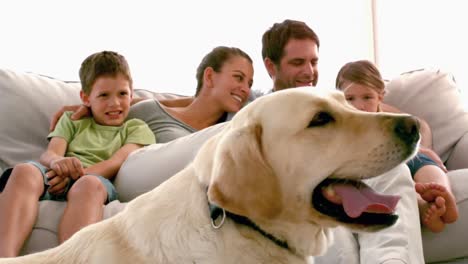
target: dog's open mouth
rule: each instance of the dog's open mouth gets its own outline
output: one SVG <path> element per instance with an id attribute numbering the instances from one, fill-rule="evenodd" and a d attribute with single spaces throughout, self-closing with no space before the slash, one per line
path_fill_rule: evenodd
<path id="1" fill-rule="evenodd" d="M 387 195 L 380 194 L 376 192 L 364 183 L 359 181 L 328 178 L 319 184 L 315 189 L 312 196 L 312 203 L 316 210 L 324 214 L 334 218 L 338 221 L 346 223 L 357 224 L 368 226 L 389 226 L 395 223 L 398 217 L 394 212 L 397 204 L 400 198 L 399 196 Z"/>

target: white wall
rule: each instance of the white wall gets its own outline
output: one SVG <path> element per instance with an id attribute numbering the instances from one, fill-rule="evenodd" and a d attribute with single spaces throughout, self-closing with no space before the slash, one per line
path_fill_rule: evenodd
<path id="1" fill-rule="evenodd" d="M 461 91 L 465 105 L 468 110 L 468 73 L 465 65 L 468 61 L 468 39 L 466 35 L 466 27 L 468 23 L 468 16 L 466 10 L 466 1 L 462 0 L 440 1 L 414 1 L 398 0 L 388 1 L 376 0 L 377 5 L 378 31 L 378 62 L 383 75 L 390 78 L 395 76 L 402 72 L 427 67 L 441 68 L 454 74 L 458 87 Z"/>
<path id="2" fill-rule="evenodd" d="M 261 58 L 261 36 L 273 23 L 282 21 L 286 18 L 303 20 L 316 31 L 321 39 L 322 45 L 320 51 L 320 78 L 319 85 L 333 88 L 335 76 L 340 66 L 350 60 L 365 58 L 373 59 L 370 23 L 370 0 L 343 1 L 335 0 L 297 0 L 283 1 L 277 0 L 261 1 L 243 0 L 231 1 L 213 0 L 131 1 L 111 0 L 81 0 L 77 1 L 59 0 L 15 0 L 3 2 L 0 11 L 1 38 L 0 45 L 0 67 L 43 74 L 66 80 L 78 80 L 78 71 L 81 61 L 90 54 L 102 50 L 114 50 L 123 54 L 130 63 L 136 87 L 158 91 L 193 94 L 195 89 L 195 74 L 196 68 L 202 57 L 214 47 L 218 45 L 236 46 L 247 52 L 254 61 L 255 74 L 254 79 L 254 89 L 266 90 L 271 88 L 271 82 L 264 68 Z"/>

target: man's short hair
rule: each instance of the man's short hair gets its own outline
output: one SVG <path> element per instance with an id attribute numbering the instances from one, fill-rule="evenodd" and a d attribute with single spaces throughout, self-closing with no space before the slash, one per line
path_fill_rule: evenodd
<path id="1" fill-rule="evenodd" d="M 317 44 L 317 48 L 319 48 L 320 44 L 319 38 L 315 32 L 305 23 L 300 21 L 292 20 L 287 19 L 280 23 L 276 23 L 269 29 L 263 34 L 262 41 L 262 55 L 263 59 L 268 58 L 275 64 L 278 65 L 280 61 L 283 56 L 284 48 L 290 39 L 309 39 L 313 41 Z"/>

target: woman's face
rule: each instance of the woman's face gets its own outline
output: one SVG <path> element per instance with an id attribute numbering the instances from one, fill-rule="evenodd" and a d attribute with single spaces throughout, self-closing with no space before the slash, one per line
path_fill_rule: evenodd
<path id="1" fill-rule="evenodd" d="M 383 98 L 383 94 L 378 92 L 374 89 L 365 85 L 353 83 L 345 81 L 342 86 L 344 90 L 343 91 L 345 95 L 346 100 L 350 103 L 357 109 L 362 111 L 371 112 L 377 112 L 379 104 L 381 103 Z"/>
<path id="2" fill-rule="evenodd" d="M 228 112 L 237 112 L 243 107 L 249 96 L 251 87 L 253 83 L 253 76 L 254 72 L 253 67 L 249 60 L 241 56 L 234 56 L 226 61 L 219 72 L 212 72 L 212 92 L 223 111 Z"/>

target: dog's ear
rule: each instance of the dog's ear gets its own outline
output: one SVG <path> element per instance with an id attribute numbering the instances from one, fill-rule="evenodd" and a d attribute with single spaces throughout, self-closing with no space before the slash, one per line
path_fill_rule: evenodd
<path id="1" fill-rule="evenodd" d="M 281 206 L 281 192 L 278 180 L 268 162 L 265 160 L 262 148 L 262 127 L 259 125 L 250 125 L 245 127 L 230 130 L 219 139 L 211 169 L 211 179 L 208 191 L 208 197 L 211 202 L 233 213 L 248 217 L 254 219 L 259 219 L 271 218 L 275 216 L 280 212 Z"/>

